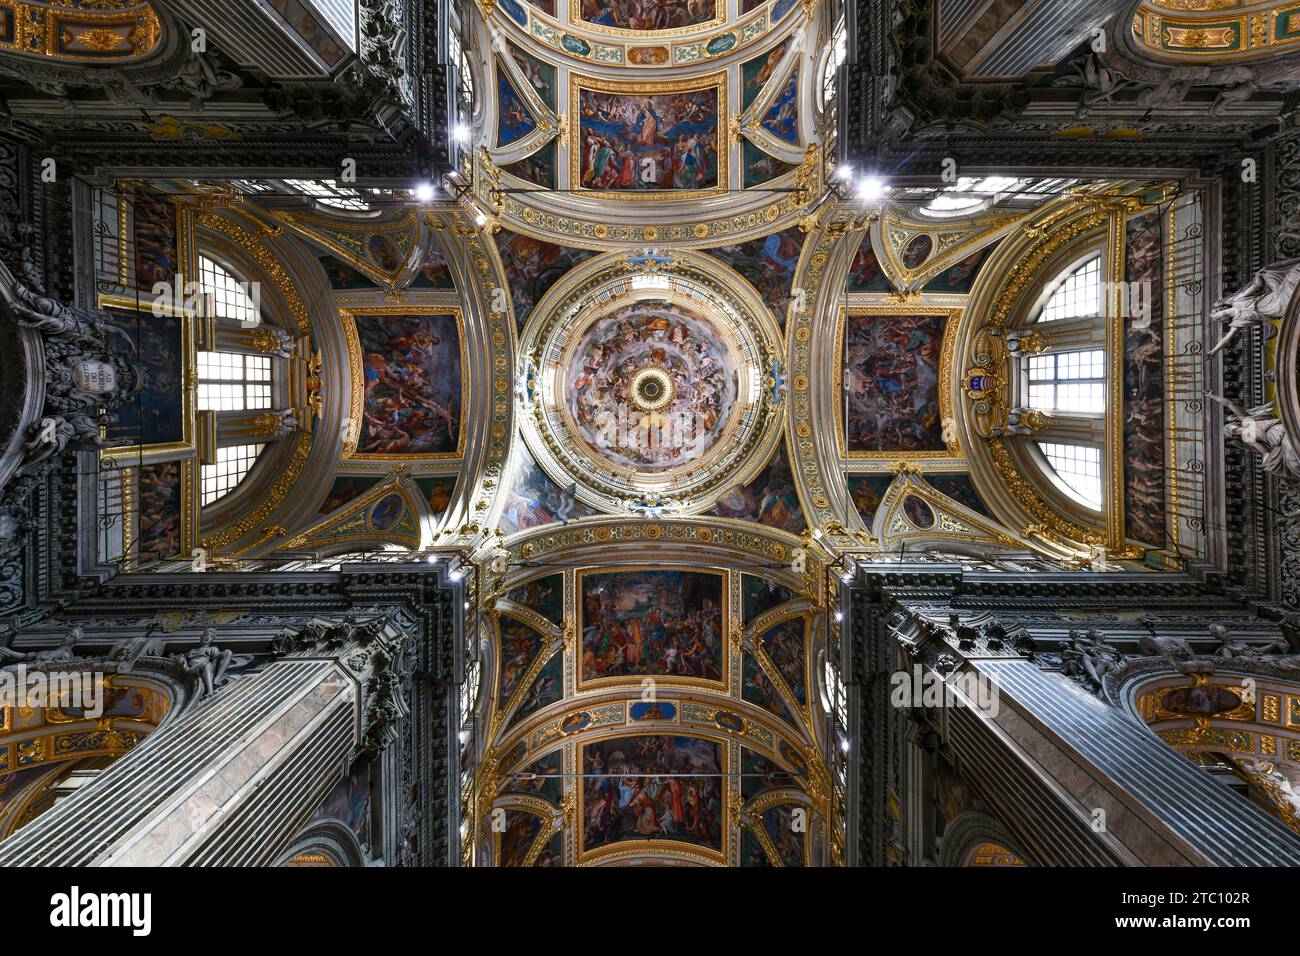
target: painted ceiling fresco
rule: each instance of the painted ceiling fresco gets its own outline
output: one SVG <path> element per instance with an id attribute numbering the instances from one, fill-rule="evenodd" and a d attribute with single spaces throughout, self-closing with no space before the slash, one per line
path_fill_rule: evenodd
<path id="1" fill-rule="evenodd" d="M 748 5 L 728 17 L 727 4 L 710 0 L 653 3 L 642 0 L 582 0 L 557 6 L 508 2 L 492 10 L 493 32 L 486 41 L 495 52 L 484 80 L 494 94 L 486 110 L 493 133 L 481 172 L 475 170 L 474 188 L 510 231 L 538 232 L 557 242 L 577 236 L 599 240 L 659 241 L 666 232 L 727 240 L 682 201 L 712 196 L 738 214 L 726 229 L 751 236 L 794 223 L 797 205 L 779 189 L 819 174 L 805 155 L 816 119 L 810 111 L 816 68 L 801 68 L 801 61 L 818 55 L 807 34 L 799 34 L 794 0 Z M 579 195 L 601 202 L 614 219 L 589 218 L 593 206 L 575 207 L 566 197 Z M 667 208 L 687 210 L 688 219 L 665 217 Z"/>
<path id="2" fill-rule="evenodd" d="M 362 357 L 365 385 L 361 432 L 356 452 L 371 455 L 431 455 L 455 453 L 462 433 L 460 417 L 462 401 L 462 361 L 458 317 L 454 315 L 366 315 L 355 318 Z"/>
<path id="3" fill-rule="evenodd" d="M 576 165 L 577 181 L 583 189 L 644 192 L 702 190 L 726 186 L 726 172 L 719 162 L 719 86 L 710 86 L 704 89 L 668 94 L 579 89 L 577 104 L 581 118 L 579 126 L 581 153 Z"/>
<path id="4" fill-rule="evenodd" d="M 122 530 L 138 567 L 177 567 L 202 543 L 215 561 L 308 563 L 395 558 L 455 566 L 467 581 L 466 670 L 478 681 L 464 703 L 477 762 L 467 791 L 466 861 L 530 867 L 622 864 L 824 866 L 844 859 L 829 780 L 838 760 L 827 717 L 842 699 L 825 661 L 840 638 L 833 589 L 855 561 L 901 556 L 948 561 L 955 554 L 1083 562 L 1096 546 L 1158 550 L 1167 543 L 1165 365 L 1177 343 L 1160 324 L 1073 330 L 1074 341 L 1123 337 L 1122 436 L 1124 499 L 1104 515 L 1084 515 L 1026 463 L 1040 418 L 1013 418 L 1013 347 L 1034 356 L 1052 345 L 1031 323 L 1058 266 L 1101 248 L 1128 280 L 1167 285 L 1167 220 L 1125 182 L 1101 198 L 1068 193 L 955 215 L 900 187 L 867 204 L 827 179 L 834 167 L 818 136 L 829 119 L 819 88 L 832 29 L 818 4 L 503 0 L 471 15 L 477 105 L 455 195 L 426 200 L 355 190 L 338 205 L 250 193 L 234 208 L 209 195 L 137 189 L 125 222 L 134 246 L 112 251 L 123 290 L 136 291 L 195 262 L 201 247 L 262 288 L 259 322 L 186 334 L 177 320 L 108 301 L 146 370 L 140 398 L 107 433 L 144 444 L 111 449 L 133 508 Z M 202 415 L 181 397 L 195 387 L 194 356 L 214 348 L 272 360 L 275 406 Z M 199 506 L 199 473 L 212 453 L 199 426 L 266 448 L 239 487 L 212 508 Z"/>
<path id="5" fill-rule="evenodd" d="M 806 661 L 810 615 L 801 610 L 794 590 L 769 578 L 702 568 L 683 570 L 597 567 L 544 574 L 524 570 L 520 583 L 499 588 L 491 646 L 494 696 L 504 709 L 492 725 L 492 750 L 503 755 L 491 798 L 493 807 L 506 810 L 504 834 L 497 827 L 491 847 L 496 865 L 602 865 L 642 861 L 682 865 L 740 865 L 743 853 L 768 865 L 806 865 L 812 850 L 798 824 L 798 848 L 776 828 L 796 815 L 825 841 L 824 819 L 816 798 L 820 768 L 808 744 L 812 730 Z M 746 619 L 774 621 L 757 631 L 734 632 L 743 603 Z M 575 640 L 552 649 L 571 621 Z M 514 813 L 536 816 L 541 823 L 519 820 Z M 522 622 L 520 614 L 536 614 L 535 625 Z"/>
<path id="6" fill-rule="evenodd" d="M 565 383 L 565 403 L 582 437 L 595 453 L 620 465 L 651 472 L 696 461 L 727 431 L 737 398 L 736 358 L 723 335 L 707 318 L 685 306 L 665 301 L 641 300 L 600 318 L 587 327 L 569 360 L 571 377 Z"/>
<path id="7" fill-rule="evenodd" d="M 846 402 L 845 415 L 847 446 L 851 452 L 925 451 L 944 448 L 939 399 L 941 385 L 938 372 L 947 317 L 910 314 L 857 314 L 848 316 L 845 334 Z"/>

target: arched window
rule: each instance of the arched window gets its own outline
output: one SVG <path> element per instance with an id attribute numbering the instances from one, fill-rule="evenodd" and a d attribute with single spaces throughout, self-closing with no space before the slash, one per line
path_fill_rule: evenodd
<path id="1" fill-rule="evenodd" d="M 209 297 L 212 303 L 215 317 L 236 321 L 245 326 L 257 325 L 261 323 L 260 311 L 257 301 L 250 292 L 256 293 L 256 286 L 238 280 L 229 270 L 214 260 L 204 255 L 198 255 L 199 281 L 202 292 Z"/>
<path id="2" fill-rule="evenodd" d="M 1048 412 L 1072 412 L 1088 414 L 1100 414 L 1105 412 L 1105 352 L 1100 349 L 1090 349 L 1049 353 L 1030 356 L 1028 363 L 1028 406 Z"/>
<path id="3" fill-rule="evenodd" d="M 1011 433 L 1025 436 L 1018 453 L 1024 466 L 1035 466 L 1044 476 L 1043 489 L 1057 492 L 1062 507 L 1084 522 L 1099 520 L 1106 505 L 1106 484 L 1102 479 L 1110 467 L 1105 449 L 1106 421 L 1112 394 L 1113 357 L 1108 354 L 1106 299 L 1103 293 L 1102 255 L 1096 238 L 1067 258 L 1063 257 L 1032 299 L 1018 328 L 1012 333 L 1016 340 L 1013 397 L 1015 425 Z"/>
<path id="4" fill-rule="evenodd" d="M 198 363 L 198 410 L 233 411 L 255 409 L 267 409 L 271 407 L 271 357 L 221 351 L 199 351 L 197 355 Z"/>
<path id="5" fill-rule="evenodd" d="M 834 102 L 836 97 L 839 67 L 844 63 L 847 55 L 847 43 L 845 22 L 841 19 L 837 24 L 830 39 L 829 48 L 823 66 L 821 80 L 821 104 L 823 111 Z"/>
<path id="6" fill-rule="evenodd" d="M 1098 253 L 1067 270 L 1048 286 L 1049 294 L 1037 318 L 1037 322 L 1051 322 L 1072 319 L 1098 317 L 1102 315 L 1101 277 L 1101 257 Z"/>
<path id="7" fill-rule="evenodd" d="M 205 506 L 228 494 L 235 489 L 247 474 L 265 447 L 264 443 L 218 447 L 215 463 L 201 465 L 201 504 Z"/>
<path id="8" fill-rule="evenodd" d="M 1091 509 L 1100 510 L 1102 503 L 1101 452 L 1099 447 L 1081 444 L 1041 441 L 1036 443 L 1048 466 L 1047 470 L 1056 485 L 1071 498 Z"/>

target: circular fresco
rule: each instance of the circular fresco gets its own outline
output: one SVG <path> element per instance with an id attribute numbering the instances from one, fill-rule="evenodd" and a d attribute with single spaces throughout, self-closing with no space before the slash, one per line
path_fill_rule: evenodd
<path id="1" fill-rule="evenodd" d="M 593 259 L 544 296 L 521 338 L 525 409 L 523 434 L 536 461 L 561 487 L 573 486 L 579 499 L 601 508 L 667 507 L 698 511 L 713 504 L 726 489 L 748 480 L 767 458 L 779 436 L 780 402 L 770 401 L 763 387 L 766 363 L 779 347 L 779 335 L 763 302 L 703 256 L 674 252 L 663 272 L 645 273 L 625 255 Z"/>
<path id="2" fill-rule="evenodd" d="M 591 451 L 617 465 L 651 474 L 698 462 L 727 431 L 736 414 L 737 359 L 718 326 L 684 304 L 652 298 L 626 304 L 588 323 L 568 361 L 564 384 L 565 405 L 577 431 Z"/>

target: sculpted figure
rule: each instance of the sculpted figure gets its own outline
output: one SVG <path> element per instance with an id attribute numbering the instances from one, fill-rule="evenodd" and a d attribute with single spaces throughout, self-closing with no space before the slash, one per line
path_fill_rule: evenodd
<path id="1" fill-rule="evenodd" d="M 1216 303 L 1211 312 L 1212 319 L 1228 325 L 1226 333 L 1210 351 L 1212 356 L 1231 342 L 1242 329 L 1257 325 L 1264 329 L 1267 338 L 1276 333 L 1271 323 L 1284 315 L 1300 281 L 1300 257 L 1276 263 L 1260 271 L 1247 286 Z"/>
<path id="2" fill-rule="evenodd" d="M 1228 409 L 1225 431 L 1262 455 L 1264 469 L 1285 478 L 1300 480 L 1300 453 L 1287 433 L 1284 423 L 1275 415 L 1271 404 L 1266 404 L 1247 410 L 1228 399 L 1206 392 L 1207 396 Z"/>
<path id="3" fill-rule="evenodd" d="M 0 647 L 0 661 L 8 662 L 1 669 L 7 669 L 19 664 L 42 663 L 49 663 L 74 660 L 75 656 L 74 649 L 84 636 L 80 627 L 72 627 L 67 631 L 63 640 L 58 646 L 29 652 L 21 652 L 6 648 Z"/>
<path id="4" fill-rule="evenodd" d="M 213 643 L 215 632 L 211 627 L 203 631 L 198 645 L 182 654 L 172 655 L 178 661 L 185 673 L 197 679 L 198 689 L 197 699 L 201 700 L 210 696 L 215 692 L 215 688 L 221 681 L 233 655 L 231 651 L 217 648 Z"/>
<path id="5" fill-rule="evenodd" d="M 1088 687 L 1095 692 L 1101 689 L 1106 675 L 1118 669 L 1124 662 L 1124 656 L 1115 648 L 1107 643 L 1101 633 L 1094 628 L 1090 628 L 1083 636 L 1076 631 L 1070 631 L 1070 645 L 1062 651 L 1063 669 L 1067 676 Z"/>
<path id="6" fill-rule="evenodd" d="M 103 318 L 100 314 L 66 305 L 40 291 L 35 291 L 15 278 L 4 264 L 0 262 L 0 296 L 7 304 L 16 321 L 22 326 L 33 328 L 47 336 L 90 342 L 102 342 L 108 332 L 122 337 L 134 351 L 134 345 L 123 329 Z"/>

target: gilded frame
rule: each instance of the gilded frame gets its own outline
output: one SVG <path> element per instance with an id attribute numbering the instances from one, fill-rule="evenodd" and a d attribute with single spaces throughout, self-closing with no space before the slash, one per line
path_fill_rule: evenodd
<path id="1" fill-rule="evenodd" d="M 725 24 L 726 20 L 726 0 L 714 0 L 714 16 L 709 20 L 684 26 L 660 30 L 641 30 L 597 24 L 583 19 L 581 14 L 582 0 L 569 0 L 569 23 L 577 27 L 598 34 L 611 37 L 652 40 L 664 38 L 679 37 L 697 33 L 702 33 Z"/>
<path id="2" fill-rule="evenodd" d="M 174 558 L 163 560 L 189 561 L 193 556 L 193 551 L 198 545 L 199 517 L 199 482 L 200 472 L 194 458 L 179 459 L 181 493 L 180 514 L 181 520 L 179 554 Z M 131 467 L 121 467 L 119 472 L 121 485 L 123 520 L 122 537 L 122 568 L 127 571 L 136 570 L 137 564 L 132 549 L 136 542 L 138 527 L 137 497 L 138 463 L 133 463 Z M 142 462 L 143 465 L 168 464 L 178 459 L 172 458 Z"/>
<path id="3" fill-rule="evenodd" d="M 348 354 L 349 370 L 352 387 L 349 410 L 350 419 L 358 423 L 355 435 L 346 435 L 340 462 L 395 462 L 453 460 L 463 457 L 467 431 L 465 411 L 466 400 L 470 393 L 470 379 L 467 359 L 464 315 L 462 307 L 432 303 L 418 305 L 360 306 L 339 307 L 339 313 Z M 364 374 L 357 322 L 357 316 L 410 315 L 455 315 L 461 354 L 461 408 L 456 451 L 418 454 L 386 454 L 358 452 L 364 404 Z"/>
<path id="4" fill-rule="evenodd" d="M 711 566 L 662 568 L 649 567 L 642 565 L 612 565 L 577 570 L 573 577 L 569 607 L 573 616 L 575 630 L 573 642 L 574 686 L 576 693 L 628 686 L 640 687 L 646 678 L 651 678 L 658 686 L 693 687 L 726 695 L 730 686 L 732 649 L 731 590 L 731 573 L 729 569 Z M 594 574 L 644 572 L 660 570 L 675 570 L 716 575 L 720 580 L 722 600 L 722 632 L 720 636 L 721 677 L 717 681 L 704 678 L 667 675 L 633 674 L 584 680 L 582 669 L 583 612 L 582 599 L 583 580 Z"/>
<path id="5" fill-rule="evenodd" d="M 815 690 L 816 676 L 810 663 L 810 649 L 815 637 L 812 626 L 813 614 L 810 609 L 793 600 L 757 618 L 746 631 L 750 648 L 747 652 L 782 696 L 789 712 L 801 722 L 795 729 L 815 740 L 813 694 Z M 803 673 L 805 700 L 800 704 L 790 685 L 767 650 L 764 638 L 767 632 L 795 620 L 802 621 L 802 638 L 804 649 L 804 662 Z M 778 726 L 787 724 L 780 715 L 767 710 L 757 703 L 749 701 L 751 705 L 771 715 Z M 745 700 L 742 689 L 740 699 Z"/>
<path id="6" fill-rule="evenodd" d="M 738 797 L 732 792 L 735 784 L 727 773 L 734 738 L 717 734 L 708 734 L 696 729 L 692 732 L 667 730 L 663 728 L 636 730 L 624 728 L 619 732 L 577 741 L 574 754 L 575 767 L 585 767 L 585 750 L 587 746 L 601 743 L 607 740 L 641 736 L 661 736 L 684 737 L 712 742 L 719 746 L 722 803 L 719 816 L 721 827 L 719 835 L 720 849 L 673 839 L 650 839 L 622 840 L 589 850 L 585 848 L 585 789 L 579 777 L 573 794 L 577 812 L 576 819 L 566 816 L 566 825 L 571 819 L 576 864 L 580 866 L 608 862 L 626 856 L 669 856 L 692 860 L 710 865 L 727 865 L 732 809 Z"/>
<path id="7" fill-rule="evenodd" d="M 726 194 L 729 188 L 730 162 L 730 115 L 727 70 L 711 74 L 680 80 L 655 83 L 615 81 L 571 73 L 569 109 L 569 189 L 572 194 L 633 202 L 674 202 L 699 199 Z M 703 91 L 709 89 L 716 90 L 717 103 L 716 150 L 718 159 L 716 185 L 703 189 L 675 190 L 656 190 L 643 192 L 590 189 L 581 186 L 581 93 L 595 92 L 634 96 Z"/>
<path id="8" fill-rule="evenodd" d="M 864 451 L 847 449 L 843 385 L 846 337 L 848 320 L 853 316 L 923 315 L 942 316 L 946 318 L 938 372 L 938 394 L 941 420 L 954 420 L 953 375 L 955 344 L 966 306 L 886 304 L 853 304 L 840 309 L 835 323 L 833 393 L 835 397 L 835 412 L 834 425 L 838 452 L 842 460 L 909 461 L 960 458 L 963 454 L 957 427 L 952 429 L 953 438 L 945 448 L 919 451 L 893 450 Z"/>
<path id="9" fill-rule="evenodd" d="M 197 453 L 195 429 L 197 409 L 197 367 L 196 326 L 199 319 L 191 316 L 171 303 L 159 302 L 156 306 L 167 315 L 181 318 L 181 350 L 183 355 L 181 400 L 182 436 L 181 441 L 141 445 L 128 445 L 99 449 L 100 461 L 111 460 L 117 463 L 136 462 L 142 458 L 152 461 L 162 458 Z M 110 308 L 133 313 L 141 312 L 143 304 L 134 297 L 118 294 L 100 293 L 96 299 L 96 307 L 101 310 Z"/>

